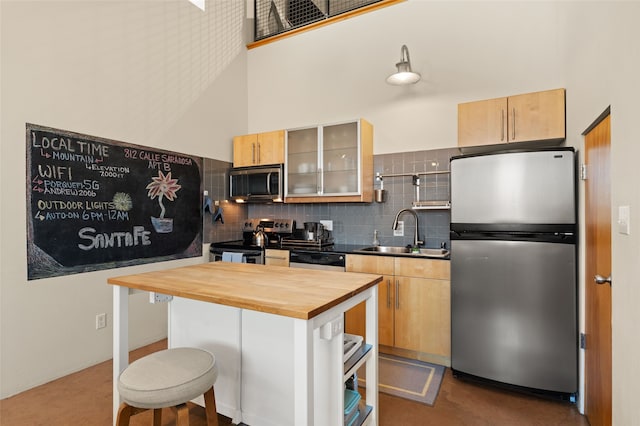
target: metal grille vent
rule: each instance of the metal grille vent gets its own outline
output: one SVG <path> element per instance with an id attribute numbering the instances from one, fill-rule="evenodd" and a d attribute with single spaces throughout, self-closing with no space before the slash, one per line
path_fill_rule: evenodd
<path id="1" fill-rule="evenodd" d="M 263 39 L 322 20 L 381 1 L 383 0 L 255 0 L 255 41 Z"/>

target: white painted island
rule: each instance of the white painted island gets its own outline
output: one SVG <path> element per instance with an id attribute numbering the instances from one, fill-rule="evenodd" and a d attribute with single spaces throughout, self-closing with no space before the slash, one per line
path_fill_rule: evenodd
<path id="1" fill-rule="evenodd" d="M 232 419 L 253 426 L 334 426 L 343 424 L 344 408 L 344 383 L 358 367 L 366 363 L 366 411 L 356 424 L 378 425 L 377 285 L 382 278 L 376 275 L 355 273 L 293 269 L 285 267 L 216 262 L 160 271 L 111 278 L 107 281 L 114 286 L 114 414 L 120 402 L 115 384 L 120 373 L 128 364 L 128 295 L 131 290 L 141 290 L 175 296 L 169 304 L 169 347 L 192 346 L 207 349 L 215 353 L 220 372 L 215 388 L 218 411 Z M 343 320 L 345 312 L 362 301 L 367 301 L 367 335 L 365 341 L 368 352 L 360 357 L 356 355 L 345 364 L 343 357 Z"/>

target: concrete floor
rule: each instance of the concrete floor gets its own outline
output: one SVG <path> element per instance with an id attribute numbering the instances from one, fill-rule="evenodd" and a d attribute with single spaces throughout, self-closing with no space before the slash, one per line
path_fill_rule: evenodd
<path id="1" fill-rule="evenodd" d="M 469 383 L 453 378 L 450 369 L 447 369 L 439 394 L 433 407 L 384 394 L 379 394 L 380 412 L 379 426 L 463 425 L 470 426 L 508 426 L 517 425 L 572 426 L 589 426 L 587 419 L 579 414 L 574 404 L 557 402 Z M 108 426 L 112 425 L 112 362 L 108 361 L 0 401 L 0 426 L 33 426 L 37 425 L 56 426 L 61 425 Z M 205 426 L 206 422 L 203 408 L 194 405 L 190 411 L 190 426 Z M 132 360 L 166 347 L 166 339 L 132 352 Z M 149 411 L 132 417 L 131 426 L 152 424 Z M 163 411 L 163 425 L 175 424 L 174 412 L 168 409 Z M 231 425 L 230 419 L 219 415 L 220 426 Z"/>

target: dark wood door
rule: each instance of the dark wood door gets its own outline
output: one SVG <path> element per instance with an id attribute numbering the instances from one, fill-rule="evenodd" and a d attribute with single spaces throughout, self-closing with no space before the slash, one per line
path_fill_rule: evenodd
<path id="1" fill-rule="evenodd" d="M 586 258 L 585 299 L 586 309 L 585 392 L 585 413 L 592 426 L 606 426 L 612 424 L 612 341 L 611 318 L 611 283 L 597 284 L 595 280 L 596 275 L 603 277 L 611 277 L 611 194 L 610 171 L 610 114 L 606 113 L 585 134 L 585 158 L 587 166 L 587 178 L 585 184 Z"/>

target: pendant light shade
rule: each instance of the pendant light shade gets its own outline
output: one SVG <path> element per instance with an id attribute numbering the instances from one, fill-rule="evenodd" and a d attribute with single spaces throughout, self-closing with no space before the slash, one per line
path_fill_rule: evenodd
<path id="1" fill-rule="evenodd" d="M 403 85 L 414 84 L 418 82 L 421 78 L 420 74 L 412 71 L 408 49 L 406 45 L 403 45 L 401 49 L 401 61 L 396 64 L 397 72 L 389 76 L 386 81 L 390 84 L 395 85 Z"/>

